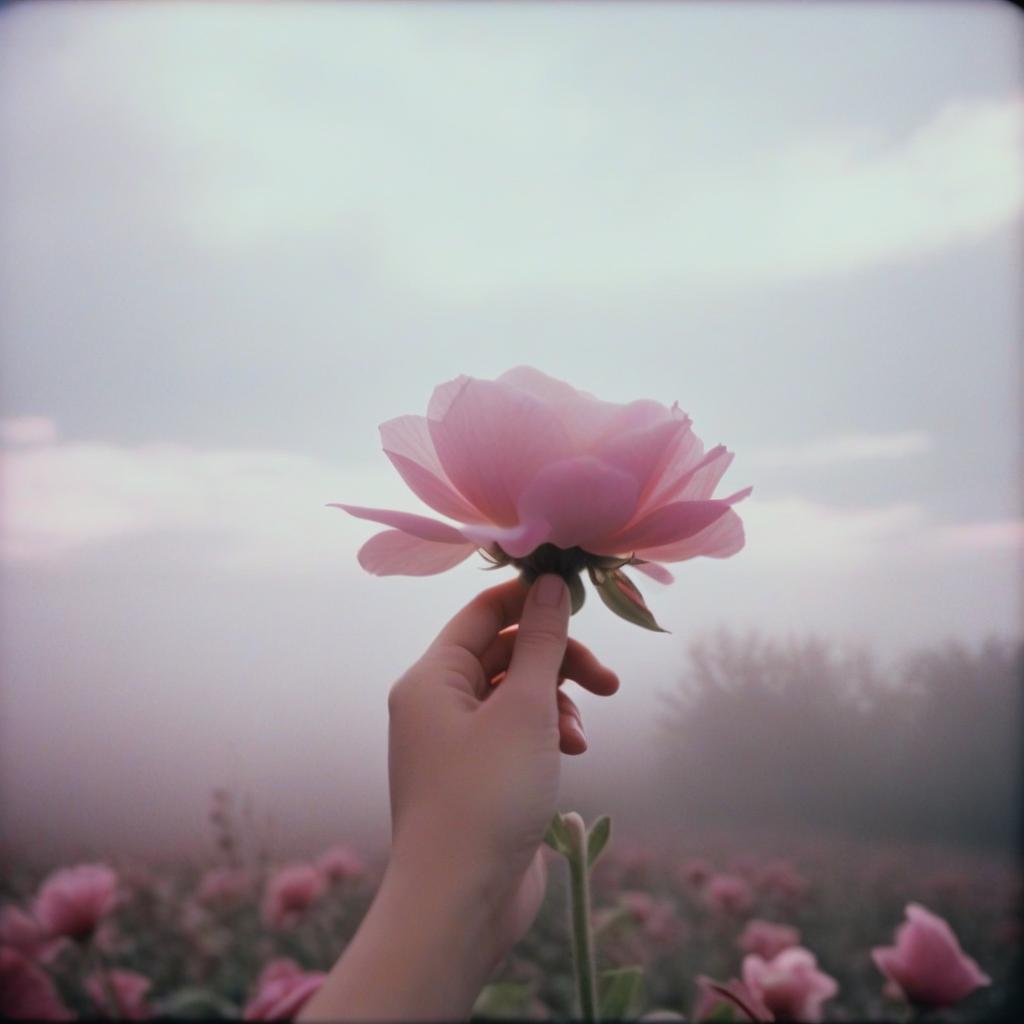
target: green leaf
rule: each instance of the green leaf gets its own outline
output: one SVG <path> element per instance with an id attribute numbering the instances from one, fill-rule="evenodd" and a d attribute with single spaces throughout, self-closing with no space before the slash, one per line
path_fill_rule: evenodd
<path id="1" fill-rule="evenodd" d="M 558 852 L 566 856 L 570 856 L 572 849 L 572 841 L 568 830 L 564 823 L 560 814 L 556 812 L 549 826 L 544 838 L 545 843 Z"/>
<path id="2" fill-rule="evenodd" d="M 591 568 L 589 572 L 592 581 L 604 604 L 625 620 L 650 630 L 665 633 L 669 632 L 658 625 L 639 590 L 620 568 L 611 571 Z"/>
<path id="3" fill-rule="evenodd" d="M 627 967 L 601 972 L 598 979 L 599 1001 L 599 1012 L 601 1020 L 627 1020 L 636 1018 L 640 1013 L 644 999 L 644 981 L 641 967 Z"/>
<path id="4" fill-rule="evenodd" d="M 523 982 L 504 981 L 486 985 L 481 991 L 471 1011 L 471 1019 L 508 1019 L 521 1020 L 527 1017 L 533 995 L 530 984 Z"/>
<path id="5" fill-rule="evenodd" d="M 592 867 L 602 853 L 610 838 L 611 832 L 611 820 L 609 816 L 605 815 L 598 818 L 589 831 L 587 839 L 587 857 L 588 867 Z"/>
<path id="6" fill-rule="evenodd" d="M 182 1019 L 238 1019 L 242 1016 L 240 1008 L 229 1002 L 214 992 L 198 987 L 185 987 L 154 1004 L 155 1016 Z"/>

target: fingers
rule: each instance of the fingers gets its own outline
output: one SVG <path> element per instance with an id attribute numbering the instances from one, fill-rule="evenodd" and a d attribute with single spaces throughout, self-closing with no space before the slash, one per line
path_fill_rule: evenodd
<path id="1" fill-rule="evenodd" d="M 557 694 L 559 736 L 561 752 L 568 755 L 582 754 L 587 748 L 587 741 L 582 725 L 581 715 L 577 706 L 564 691 L 558 689 Z"/>
<path id="2" fill-rule="evenodd" d="M 484 653 L 498 632 L 520 619 L 527 595 L 527 588 L 516 578 L 479 593 L 444 626 L 428 650 L 427 654 L 453 646 L 463 648 L 478 658 Z"/>
<path id="3" fill-rule="evenodd" d="M 568 678 L 594 694 L 605 696 L 615 693 L 619 687 L 619 679 L 614 671 L 602 664 L 589 648 L 574 638 L 569 638 L 565 655 L 559 670 L 559 682 Z M 492 681 L 507 670 L 515 643 L 517 628 L 513 626 L 496 637 L 480 660 L 487 680 Z"/>
<path id="4" fill-rule="evenodd" d="M 507 704 L 514 702 L 551 714 L 550 697 L 552 690 L 557 686 L 559 670 L 567 649 L 570 602 L 568 588 L 558 575 L 543 574 L 531 587 L 524 603 L 506 677 L 497 696 Z"/>

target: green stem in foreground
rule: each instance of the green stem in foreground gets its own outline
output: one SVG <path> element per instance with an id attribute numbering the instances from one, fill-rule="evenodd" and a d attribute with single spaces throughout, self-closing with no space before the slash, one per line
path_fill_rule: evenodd
<path id="1" fill-rule="evenodd" d="M 608 843 L 611 833 L 611 819 L 607 816 L 600 816 L 588 831 L 580 815 L 574 811 L 563 814 L 555 814 L 545 836 L 545 842 L 568 860 L 570 875 L 570 926 L 580 1018 L 590 1024 L 599 1020 L 599 1005 L 590 910 L 589 875 L 591 869 Z M 617 1007 L 618 1003 L 613 1000 L 608 1006 Z M 613 1009 L 609 1009 L 609 1016 L 616 1016 Z"/>

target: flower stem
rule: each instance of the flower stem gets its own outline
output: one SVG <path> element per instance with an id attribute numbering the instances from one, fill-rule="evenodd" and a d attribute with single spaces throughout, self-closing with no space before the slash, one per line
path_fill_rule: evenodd
<path id="1" fill-rule="evenodd" d="M 578 999 L 581 1019 L 587 1022 L 598 1022 L 598 1010 L 594 956 L 590 909 L 589 872 L 586 831 L 582 819 L 574 813 L 569 813 L 563 819 L 572 838 L 572 850 L 567 858 L 570 872 L 570 898 L 571 928 Z"/>

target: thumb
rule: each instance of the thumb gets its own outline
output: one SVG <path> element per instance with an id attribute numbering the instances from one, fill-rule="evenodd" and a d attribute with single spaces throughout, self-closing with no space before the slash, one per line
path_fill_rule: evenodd
<path id="1" fill-rule="evenodd" d="M 524 697 L 537 696 L 551 702 L 553 709 L 559 671 L 567 646 L 570 605 L 569 590 L 560 576 L 552 574 L 546 574 L 539 577 L 532 586 L 525 601 L 506 678 L 501 688 L 506 693 L 514 693 Z"/>

